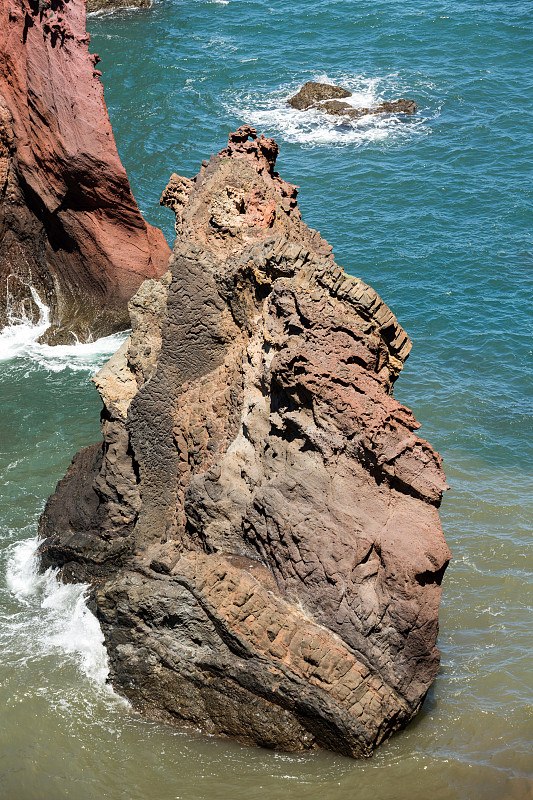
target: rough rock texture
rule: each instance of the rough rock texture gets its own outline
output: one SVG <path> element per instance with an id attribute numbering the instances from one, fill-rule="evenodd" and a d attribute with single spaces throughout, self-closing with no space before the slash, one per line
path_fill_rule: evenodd
<path id="1" fill-rule="evenodd" d="M 320 110 L 333 115 L 354 120 L 367 115 L 384 114 L 414 114 L 418 110 L 414 101 L 401 98 L 392 102 L 384 102 L 370 108 L 356 108 L 352 105 L 339 99 L 351 97 L 351 92 L 338 86 L 314 82 L 307 82 L 296 95 L 288 100 L 289 105 L 298 110 L 306 110 L 313 109 Z"/>
<path id="2" fill-rule="evenodd" d="M 298 92 L 298 93 L 288 100 L 289 105 L 298 110 L 306 110 L 325 100 L 351 97 L 351 92 L 339 86 L 316 82 L 307 81 L 304 85 Z"/>
<path id="3" fill-rule="evenodd" d="M 87 12 L 90 13 L 98 11 L 112 11 L 123 8 L 150 8 L 152 4 L 152 0 L 87 0 L 86 5 Z"/>
<path id="4" fill-rule="evenodd" d="M 39 316 L 29 287 L 33 286 L 50 307 L 52 324 L 47 341 L 65 341 L 71 332 L 83 339 L 128 327 L 127 302 L 145 278 L 159 277 L 166 267 L 170 251 L 161 232 L 145 223 L 135 202 L 117 152 L 105 104 L 96 55 L 90 55 L 83 0 L 0 0 L 0 229 L 0 328 L 6 323 L 8 316 Z"/>
<path id="5" fill-rule="evenodd" d="M 278 146 L 246 126 L 230 136 L 227 148 L 206 162 L 194 180 L 173 176 L 161 201 L 175 210 L 177 238 L 169 269 L 161 281 L 147 281 L 131 302 L 132 336 L 94 379 L 103 400 L 103 443 L 80 452 L 47 505 L 40 524 L 42 566 L 60 566 L 63 579 L 93 581 L 93 602 L 105 635 L 114 686 L 144 713 L 254 743 L 289 750 L 327 748 L 362 758 L 415 715 L 438 670 L 437 630 L 441 580 L 449 558 L 437 511 L 445 484 L 439 456 L 415 432 L 418 426 L 411 412 L 392 398 L 392 386 L 411 347 L 410 340 L 374 290 L 336 265 L 329 244 L 302 222 L 296 201 L 297 190 L 273 172 Z"/>

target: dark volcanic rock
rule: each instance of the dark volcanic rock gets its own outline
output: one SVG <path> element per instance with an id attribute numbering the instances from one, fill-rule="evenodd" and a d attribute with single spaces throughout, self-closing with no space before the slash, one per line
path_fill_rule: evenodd
<path id="1" fill-rule="evenodd" d="M 327 748 L 362 758 L 415 715 L 438 670 L 437 630 L 441 580 L 449 558 L 437 511 L 445 484 L 439 456 L 415 432 L 418 426 L 411 412 L 392 397 L 392 386 L 411 347 L 410 340 L 374 290 L 336 265 L 329 244 L 302 222 L 296 201 L 297 189 L 273 172 L 278 146 L 246 126 L 230 136 L 227 148 L 204 164 L 194 180 L 173 176 L 161 201 L 175 210 L 177 238 L 168 271 L 161 281 L 147 281 L 130 303 L 132 335 L 95 378 L 103 401 L 103 444 L 79 453 L 40 519 L 42 566 L 59 565 L 66 579 L 94 581 L 93 600 L 105 635 L 114 686 L 145 713 L 244 741 L 289 750 Z"/>
<path id="2" fill-rule="evenodd" d="M 417 107 L 414 101 L 401 98 L 399 100 L 391 102 L 384 102 L 379 105 L 368 113 L 389 113 L 394 114 L 398 113 L 409 114 L 415 114 L 417 111 Z"/>
<path id="3" fill-rule="evenodd" d="M 351 92 L 341 87 L 317 82 L 306 82 L 296 95 L 288 100 L 289 105 L 299 110 L 305 110 L 324 100 L 330 100 L 334 98 L 345 98 L 351 96 Z"/>
<path id="4" fill-rule="evenodd" d="M 400 99 L 393 102 L 385 102 L 370 108 L 355 108 L 349 104 L 334 100 L 330 101 L 326 101 L 314 107 L 329 114 L 351 119 L 357 119 L 367 115 L 388 114 L 413 114 L 417 112 L 417 107 L 414 101 Z"/>
<path id="5" fill-rule="evenodd" d="M 138 210 L 117 152 L 105 104 L 96 55 L 89 54 L 89 37 L 85 28 L 85 0 L 56 0 L 52 3 L 21 0 L 0 0 L 2 23 L 0 34 L 0 328 L 7 322 L 8 313 L 36 317 L 38 312 L 30 287 L 50 306 L 52 327 L 48 337 L 52 343 L 63 342 L 74 333 L 82 340 L 128 327 L 127 302 L 145 278 L 158 277 L 166 267 L 170 251 L 161 231 L 146 224 Z"/>
<path id="6" fill-rule="evenodd" d="M 123 8 L 131 8 L 135 7 L 140 8 L 150 8 L 152 4 L 152 0 L 87 0 L 86 5 L 86 9 L 88 13 L 99 11 L 111 11 Z"/>
<path id="7" fill-rule="evenodd" d="M 365 115 L 384 114 L 414 114 L 418 110 L 414 101 L 401 98 L 392 102 L 384 102 L 370 108 L 357 108 L 350 104 L 337 99 L 352 96 L 350 92 L 338 86 L 312 82 L 307 82 L 297 94 L 288 100 L 289 105 L 299 110 L 316 109 L 337 116 L 353 119 L 357 119 Z"/>

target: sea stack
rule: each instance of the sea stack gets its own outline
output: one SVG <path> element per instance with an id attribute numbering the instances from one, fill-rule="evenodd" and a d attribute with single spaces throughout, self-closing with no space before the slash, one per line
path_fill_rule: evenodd
<path id="1" fill-rule="evenodd" d="M 393 385 L 411 348 L 411 342 L 377 292 L 336 265 L 330 245 L 301 220 L 296 187 L 282 180 L 274 170 L 278 146 L 246 125 L 229 137 L 228 146 L 203 164 L 194 180 L 173 175 L 161 201 L 175 211 L 177 237 L 168 272 L 159 280 L 146 281 L 130 303 L 132 335 L 94 378 L 103 401 L 103 442 L 80 452 L 48 502 L 40 524 L 42 567 L 59 566 L 63 580 L 92 582 L 91 600 L 104 632 L 114 687 L 146 715 L 246 742 L 291 751 L 326 748 L 354 757 L 369 757 L 377 745 L 409 722 L 419 709 L 440 665 L 436 642 L 442 577 L 450 557 L 437 512 L 446 485 L 439 455 L 418 435 L 414 415 L 392 397 Z"/>
<path id="2" fill-rule="evenodd" d="M 90 55 L 84 0 L 0 0 L 1 27 L 0 32 L 0 328 L 7 323 L 9 314 L 31 318 L 39 315 L 30 287 L 50 306 L 52 325 L 45 338 L 51 343 L 101 336 L 129 326 L 127 303 L 144 279 L 159 277 L 166 268 L 170 251 L 161 231 L 144 222 L 131 192 L 127 177 L 118 155 L 106 108 L 96 54 Z"/>

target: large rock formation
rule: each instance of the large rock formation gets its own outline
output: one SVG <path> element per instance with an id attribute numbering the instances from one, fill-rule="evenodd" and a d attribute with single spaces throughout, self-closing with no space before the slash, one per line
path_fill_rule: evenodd
<path id="1" fill-rule="evenodd" d="M 298 110 L 304 111 L 312 109 L 351 120 L 356 120 L 368 115 L 392 114 L 409 115 L 416 113 L 417 107 L 414 101 L 401 98 L 394 101 L 386 101 L 371 107 L 356 107 L 344 100 L 352 96 L 351 92 L 339 86 L 310 81 L 305 83 L 298 93 L 287 101 L 289 105 Z"/>
<path id="2" fill-rule="evenodd" d="M 104 402 L 102 417 L 103 442 L 80 452 L 47 505 L 40 523 L 42 567 L 59 566 L 64 580 L 91 580 L 93 604 L 105 634 L 114 686 L 144 713 L 266 746 L 294 750 L 322 747 L 362 758 L 414 716 L 438 670 L 437 630 L 441 580 L 449 558 L 437 511 L 445 484 L 439 456 L 415 432 L 418 426 L 411 412 L 392 398 L 392 386 L 411 347 L 410 340 L 374 290 L 336 265 L 329 244 L 302 222 L 296 201 L 297 190 L 273 172 L 278 145 L 246 126 L 230 136 L 228 147 L 205 163 L 194 180 L 173 175 L 161 201 L 175 211 L 177 239 L 169 270 L 160 281 L 147 281 L 130 303 L 132 335 L 94 379 Z"/>
<path id="3" fill-rule="evenodd" d="M 85 0 L 0 0 L 0 229 L 0 327 L 6 323 L 8 314 L 31 317 L 38 314 L 30 289 L 32 285 L 51 308 L 52 327 L 47 340 L 63 341 L 71 332 L 84 339 L 128 327 L 127 302 L 145 278 L 159 277 L 166 267 L 170 251 L 161 232 L 145 223 L 135 202 L 117 152 L 105 104 L 96 55 L 89 55 L 89 37 L 85 28 Z"/>

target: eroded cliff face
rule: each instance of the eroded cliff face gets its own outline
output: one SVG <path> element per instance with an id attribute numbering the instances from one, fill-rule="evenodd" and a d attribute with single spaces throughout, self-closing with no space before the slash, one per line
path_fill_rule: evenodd
<path id="1" fill-rule="evenodd" d="M 46 337 L 49 342 L 64 341 L 74 334 L 81 340 L 128 328 L 127 302 L 145 278 L 159 277 L 166 268 L 170 251 L 160 230 L 148 226 L 139 212 L 117 152 L 105 104 L 96 55 L 89 55 L 89 37 L 85 28 L 85 0 L 0 0 L 0 245 L 0 328 L 7 323 L 7 315 L 36 317 L 39 313 L 29 288 L 33 286 L 50 307 L 53 326 Z"/>
<path id="2" fill-rule="evenodd" d="M 93 602 L 105 635 L 114 686 L 142 712 L 248 742 L 289 750 L 328 748 L 354 757 L 368 757 L 376 746 L 415 715 L 438 670 L 437 630 L 441 580 L 450 556 L 437 511 L 445 483 L 438 454 L 414 432 L 419 427 L 411 412 L 392 397 L 392 387 L 412 344 L 389 309 L 371 288 L 336 265 L 329 244 L 302 222 L 296 200 L 297 190 L 273 172 L 278 145 L 246 126 L 230 136 L 228 147 L 205 163 L 194 180 L 173 175 L 161 201 L 175 210 L 177 238 L 169 269 L 160 281 L 147 281 L 130 303 L 132 335 L 94 379 L 103 400 L 103 443 L 79 452 L 41 518 L 41 564 L 61 567 L 63 579 L 93 581 Z"/>

